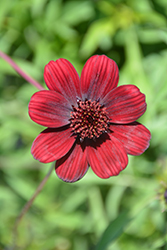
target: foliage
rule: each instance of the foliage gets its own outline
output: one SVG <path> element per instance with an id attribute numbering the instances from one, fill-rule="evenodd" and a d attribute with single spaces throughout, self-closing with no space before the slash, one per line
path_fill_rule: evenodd
<path id="1" fill-rule="evenodd" d="M 19 226 L 19 232 L 17 241 L 18 249 L 31 249 L 82 250 L 99 249 L 118 250 L 127 249 L 131 250 L 163 249 L 167 240 L 166 229 L 166 214 L 161 212 L 165 207 L 164 193 L 167 186 L 167 111 L 167 86 L 166 67 L 167 63 L 166 4 L 166 0 L 111 0 L 99 1 L 27 0 L 7 0 L 0 3 L 0 49 L 13 58 L 22 69 L 44 85 L 43 76 L 43 70 L 48 61 L 63 57 L 71 61 L 79 73 L 86 60 L 93 54 L 105 54 L 116 61 L 120 69 L 120 84 L 133 83 L 145 93 L 148 106 L 147 111 L 140 121 L 150 129 L 152 134 L 151 146 L 142 156 L 130 157 L 128 167 L 118 176 L 103 181 L 93 174 L 91 170 L 82 180 L 74 184 L 63 183 L 53 172 L 45 187 L 39 195 Z M 30 153 L 31 143 L 43 128 L 32 122 L 27 113 L 27 106 L 31 96 L 37 90 L 14 72 L 7 63 L 0 59 L 0 178 L 0 249 L 11 249 L 13 237 L 12 230 L 17 216 L 26 202 L 30 199 L 38 185 L 50 168 L 50 164 L 42 164 L 34 160 Z M 108 231 L 98 244 L 99 240 L 108 225 Z M 128 217 L 121 213 L 128 210 Z"/>

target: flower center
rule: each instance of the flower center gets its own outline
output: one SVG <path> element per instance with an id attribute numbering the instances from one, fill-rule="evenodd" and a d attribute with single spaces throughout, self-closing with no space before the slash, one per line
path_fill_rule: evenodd
<path id="1" fill-rule="evenodd" d="M 71 123 L 70 125 L 72 128 L 73 133 L 78 134 L 80 138 L 82 142 L 86 137 L 94 140 L 99 137 L 102 133 L 106 132 L 108 131 L 106 131 L 109 125 L 109 119 L 107 116 L 106 108 L 104 106 L 100 105 L 98 101 L 93 101 L 85 99 L 87 100 L 83 101 L 79 100 L 77 101 L 78 107 L 73 107 L 73 112 L 71 112 L 71 117 L 70 119 Z"/>

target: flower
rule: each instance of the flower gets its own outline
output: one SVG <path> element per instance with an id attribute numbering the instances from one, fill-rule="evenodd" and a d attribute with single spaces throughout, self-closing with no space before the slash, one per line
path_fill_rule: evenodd
<path id="1" fill-rule="evenodd" d="M 43 163 L 48 163 L 56 160 L 55 168 L 58 177 L 67 182 L 74 182 L 82 178 L 85 174 L 90 166 L 96 175 L 105 179 L 117 175 L 127 166 L 128 162 L 127 154 L 134 155 L 140 155 L 148 148 L 151 135 L 148 129 L 136 120 L 143 115 L 146 110 L 145 96 L 135 85 L 125 85 L 117 87 L 119 76 L 118 66 L 113 60 L 104 55 L 93 55 L 86 63 L 83 69 L 80 77 L 71 63 L 67 60 L 61 58 L 55 61 L 51 61 L 45 66 L 44 73 L 44 80 L 49 90 L 43 90 L 36 93 L 32 96 L 29 105 L 29 115 L 33 121 L 48 128 L 41 132 L 34 141 L 31 150 L 33 157 Z"/>

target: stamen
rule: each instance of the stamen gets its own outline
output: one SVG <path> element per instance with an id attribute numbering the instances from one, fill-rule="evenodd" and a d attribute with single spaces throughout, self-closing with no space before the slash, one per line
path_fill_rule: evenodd
<path id="1" fill-rule="evenodd" d="M 109 118 L 107 117 L 107 113 L 106 108 L 102 105 L 99 104 L 99 101 L 93 101 L 89 100 L 81 101 L 81 100 L 77 98 L 77 103 L 78 107 L 71 106 L 73 107 L 73 112 L 71 112 L 71 118 L 69 119 L 71 123 L 70 125 L 72 128 L 73 133 L 79 135 L 80 141 L 81 142 L 83 142 L 84 138 L 88 137 L 86 138 L 92 139 L 95 141 L 101 134 L 106 132 L 109 126 Z"/>

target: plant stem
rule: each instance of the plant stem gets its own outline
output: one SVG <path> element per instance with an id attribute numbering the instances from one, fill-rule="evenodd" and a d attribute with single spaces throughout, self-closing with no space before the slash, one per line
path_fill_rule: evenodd
<path id="1" fill-rule="evenodd" d="M 18 216 L 15 222 L 13 233 L 13 245 L 11 249 L 12 250 L 16 249 L 16 243 L 18 232 L 18 230 L 17 230 L 20 223 L 23 217 L 27 212 L 31 206 L 33 202 L 43 188 L 51 174 L 54 167 L 54 164 L 52 164 L 52 165 L 48 172 L 37 188 L 34 194 L 31 198 L 25 205 Z"/>
<path id="2" fill-rule="evenodd" d="M 5 52 L 0 51 L 0 57 L 1 57 L 9 64 L 13 67 L 15 71 L 19 74 L 28 82 L 34 86 L 38 89 L 40 90 L 44 90 L 43 86 L 27 74 L 23 71 L 21 69 L 9 56 L 4 53 Z"/>

